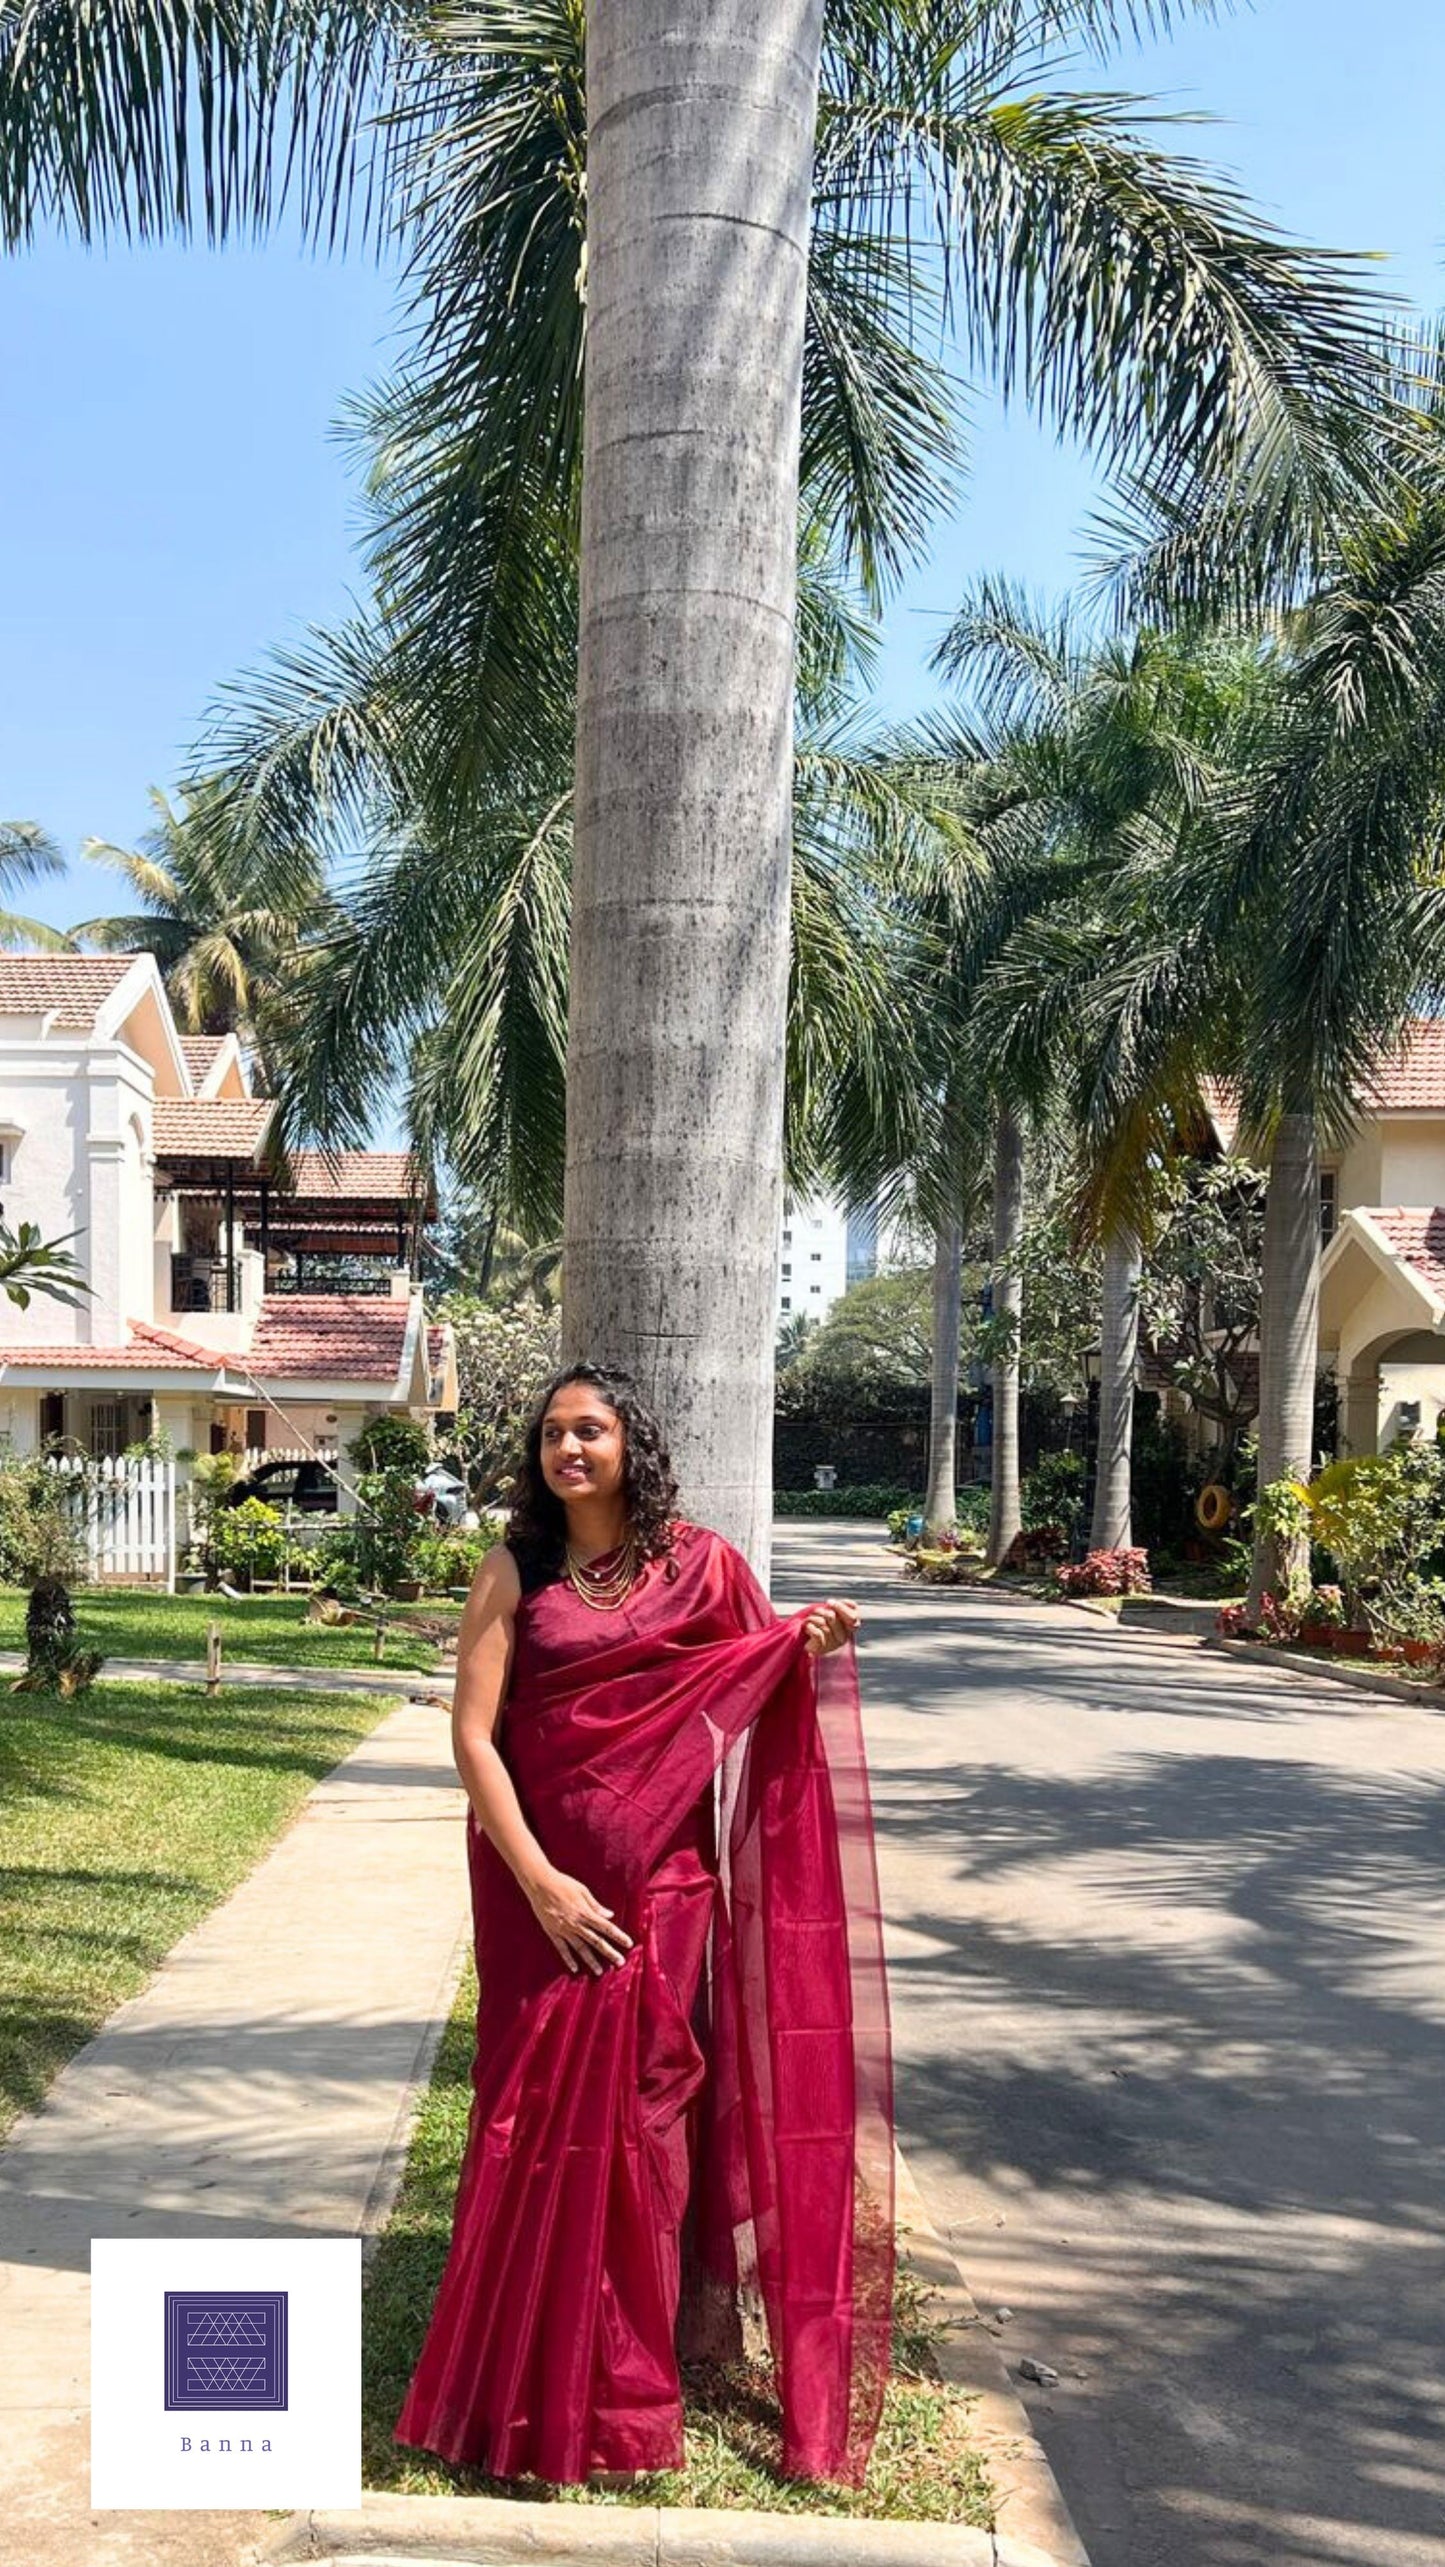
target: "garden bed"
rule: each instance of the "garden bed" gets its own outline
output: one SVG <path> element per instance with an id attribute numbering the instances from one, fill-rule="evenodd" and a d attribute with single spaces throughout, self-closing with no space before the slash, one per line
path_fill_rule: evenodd
<path id="1" fill-rule="evenodd" d="M 932 2295 L 902 2267 L 895 2307 L 894 2369 L 865 2486 L 855 2492 L 782 2478 L 777 2416 L 766 2371 L 756 2365 L 684 2365 L 686 2459 L 684 2469 L 641 2477 L 631 2488 L 609 2490 L 496 2480 L 479 2470 L 458 2470 L 393 2442 L 392 2428 L 420 2347 L 445 2257 L 468 2117 L 477 1989 L 469 1962 L 438 2052 L 431 2083 L 418 2115 L 400 2195 L 370 2257 L 363 2306 L 363 2480 L 366 2488 L 422 2495 L 495 2495 L 590 2505 L 692 2506 L 958 2523 L 991 2528 L 995 2503 L 981 2455 L 969 2437 L 970 2395 L 940 2378 L 936 2349 L 942 2333 L 932 2313 Z"/>
<path id="2" fill-rule="evenodd" d="M 210 1701 L 200 1687 L 101 1681 L 79 1699 L 10 1695 L 0 1724 L 0 1985 L 0 2128 L 41 2100 L 52 2077 L 120 2003 L 143 1987 L 175 1942 L 239 1882 L 287 1825 L 315 1784 L 394 1707 L 387 1695 L 236 1686 Z"/>

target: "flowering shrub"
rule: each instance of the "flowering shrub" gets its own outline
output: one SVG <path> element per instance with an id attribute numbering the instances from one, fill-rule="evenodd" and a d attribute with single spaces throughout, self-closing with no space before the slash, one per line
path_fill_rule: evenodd
<path id="1" fill-rule="evenodd" d="M 1262 1595 L 1258 1617 L 1251 1623 L 1247 1603 L 1243 1601 L 1224 1606 L 1217 1615 L 1215 1627 L 1218 1635 L 1227 1638 L 1254 1638 L 1273 1645 L 1284 1645 L 1296 1638 L 1302 1621 L 1311 1619 L 1297 1604 L 1267 1591 Z M 1323 1613 L 1317 1619 L 1328 1618 Z"/>
<path id="2" fill-rule="evenodd" d="M 1027 1570 L 1061 1558 L 1068 1548 L 1068 1533 L 1062 1524 L 1055 1522 L 1027 1526 L 1015 1536 L 1001 1565 L 1005 1570 Z"/>
<path id="3" fill-rule="evenodd" d="M 1065 1594 L 1072 1596 L 1120 1596 L 1150 1592 L 1151 1584 L 1146 1550 L 1139 1547 L 1091 1550 L 1080 1564 L 1062 1565 L 1055 1571 L 1058 1583 Z"/>
<path id="4" fill-rule="evenodd" d="M 1345 1615 L 1343 1590 L 1338 1584 L 1328 1583 L 1312 1588 L 1301 1609 L 1300 1620 L 1303 1625 L 1326 1625 L 1334 1627 L 1344 1627 Z"/>

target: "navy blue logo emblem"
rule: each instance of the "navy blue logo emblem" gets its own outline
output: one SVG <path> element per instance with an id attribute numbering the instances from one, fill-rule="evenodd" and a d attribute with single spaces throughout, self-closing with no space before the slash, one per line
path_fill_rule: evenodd
<path id="1" fill-rule="evenodd" d="M 165 2292 L 165 2408 L 172 2411 L 283 2410 L 287 2405 L 287 2294 L 283 2291 Z"/>

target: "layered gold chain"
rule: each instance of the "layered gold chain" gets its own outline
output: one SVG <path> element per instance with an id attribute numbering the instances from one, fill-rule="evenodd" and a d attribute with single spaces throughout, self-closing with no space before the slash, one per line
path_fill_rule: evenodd
<path id="1" fill-rule="evenodd" d="M 614 1610 L 622 1603 L 635 1580 L 638 1564 L 638 1548 L 635 1535 L 630 1530 L 621 1547 L 619 1558 L 613 1565 L 599 1573 L 577 1558 L 570 1545 L 565 1546 L 567 1575 L 575 1591 L 586 1604 L 597 1610 Z"/>

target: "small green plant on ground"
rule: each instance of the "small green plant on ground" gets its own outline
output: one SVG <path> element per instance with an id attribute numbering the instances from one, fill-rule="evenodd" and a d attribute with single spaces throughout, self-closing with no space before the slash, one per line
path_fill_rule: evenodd
<path id="1" fill-rule="evenodd" d="M 416 1572 L 429 1593 L 447 1593 L 450 1589 L 469 1586 L 483 1557 L 502 1537 L 500 1526 L 488 1524 L 469 1529 L 458 1528 L 424 1533 L 417 1542 L 414 1555 Z"/>
<path id="2" fill-rule="evenodd" d="M 108 1660 L 204 1660 L 209 1624 L 220 1626 L 225 1663 L 341 1669 L 374 1665 L 371 1626 L 327 1628 L 308 1623 L 306 1596 L 169 1595 L 155 1588 L 103 1588 L 75 1589 L 74 1598 L 83 1639 L 102 1648 Z M 392 1670 L 425 1672 L 437 1664 L 435 1638 L 455 1629 L 459 1608 L 446 1600 L 420 1607 L 396 1606 L 389 1608 L 383 1665 Z M 26 1595 L 13 1590 L 0 1590 L 0 1648 L 15 1650 L 25 1647 Z"/>
<path id="3" fill-rule="evenodd" d="M 403 2186 L 368 2271 L 363 2308 L 363 2476 L 366 2486 L 415 2493 L 551 2494 L 577 2504 L 687 2505 L 957 2522 L 991 2528 L 995 2503 L 981 2456 L 969 2437 L 970 2398 L 937 2376 L 937 2334 L 925 2293 L 904 2273 L 895 2309 L 894 2370 L 866 2483 L 858 2492 L 783 2480 L 777 2419 L 768 2372 L 758 2363 L 683 2365 L 686 2457 L 683 2470 L 646 2476 L 626 2490 L 548 2489 L 459 2470 L 394 2442 L 391 2431 L 419 2350 L 445 2258 L 468 2116 L 477 1989 L 468 1963 L 414 2130 Z"/>
<path id="4" fill-rule="evenodd" d="M 234 1506 L 222 1506 L 215 1511 L 210 1532 L 211 1555 L 224 1582 L 246 1588 L 260 1581 L 274 1581 L 280 1577 L 287 1553 L 284 1522 L 278 1510 L 253 1496 Z"/>
<path id="5" fill-rule="evenodd" d="M 53 2075 L 122 2001 L 142 1988 L 176 1940 L 247 1874 L 319 1779 L 395 1706 L 391 1696 L 236 1685 L 210 1701 L 199 1686 L 106 1681 L 72 1704 L 36 1695 L 10 1698 L 0 1725 L 0 1986 L 0 2127 L 40 2102 Z"/>

